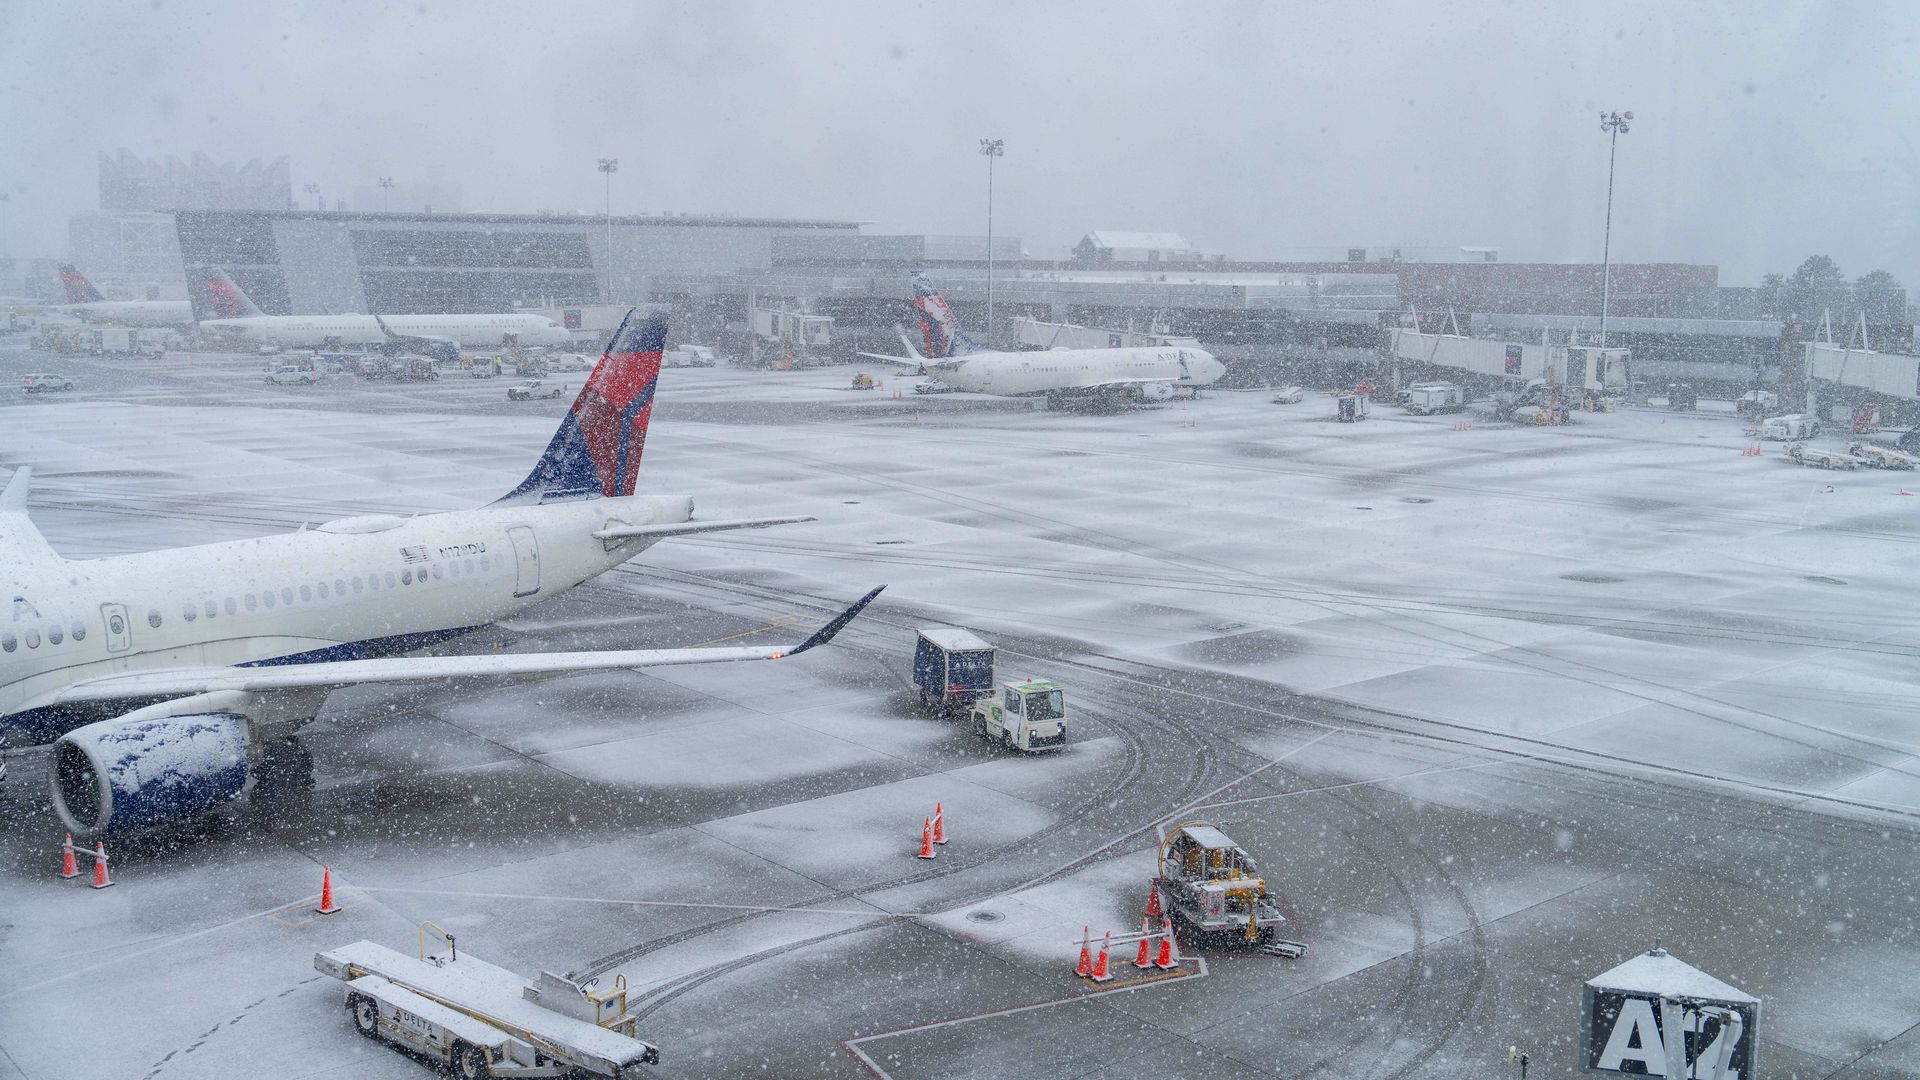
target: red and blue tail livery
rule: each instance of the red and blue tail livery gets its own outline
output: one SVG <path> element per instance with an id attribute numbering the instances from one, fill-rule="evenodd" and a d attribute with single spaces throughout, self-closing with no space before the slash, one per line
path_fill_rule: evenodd
<path id="1" fill-rule="evenodd" d="M 972 341 L 962 332 L 957 315 L 924 272 L 916 272 L 912 277 L 914 296 L 913 305 L 920 320 L 924 353 L 930 359 L 946 359 L 953 358 L 978 350 Z"/>
<path id="2" fill-rule="evenodd" d="M 73 264 L 64 264 L 59 267 L 59 274 L 66 298 L 66 303 L 75 304 L 104 302 L 105 298 L 84 274 L 80 273 Z"/>
<path id="3" fill-rule="evenodd" d="M 530 476 L 499 502 L 547 502 L 569 499 L 628 496 L 633 494 L 660 371 L 668 321 L 662 314 L 642 316 L 629 312 Z"/>

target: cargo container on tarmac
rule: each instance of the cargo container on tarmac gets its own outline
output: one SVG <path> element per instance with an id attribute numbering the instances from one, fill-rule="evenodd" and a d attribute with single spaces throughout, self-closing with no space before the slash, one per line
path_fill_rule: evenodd
<path id="1" fill-rule="evenodd" d="M 969 631 L 957 627 L 933 626 L 919 629 L 913 665 L 913 682 L 923 707 L 935 711 L 956 712 L 965 710 L 978 698 L 993 693 L 995 657 L 994 647 Z"/>

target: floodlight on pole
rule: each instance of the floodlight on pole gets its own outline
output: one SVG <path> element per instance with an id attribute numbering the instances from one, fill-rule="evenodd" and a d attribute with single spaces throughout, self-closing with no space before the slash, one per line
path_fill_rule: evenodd
<path id="1" fill-rule="evenodd" d="M 609 304 L 613 301 L 614 262 L 613 243 L 613 230 L 611 220 L 611 177 L 618 169 L 618 158 L 599 158 L 597 167 L 605 179 L 605 199 L 607 282 L 605 298 Z"/>
<path id="2" fill-rule="evenodd" d="M 983 138 L 979 140 L 979 152 L 988 158 L 987 216 L 987 340 L 990 348 L 994 340 L 994 263 L 993 240 L 993 176 L 995 159 L 1004 154 L 1004 140 Z"/>
<path id="3" fill-rule="evenodd" d="M 1606 347 L 1607 320 L 1610 297 L 1610 242 L 1611 210 L 1613 199 L 1614 169 L 1618 135 L 1629 132 L 1634 115 L 1632 111 L 1619 112 L 1604 112 L 1600 113 L 1601 129 L 1610 135 L 1609 165 L 1603 249 L 1603 293 L 1599 340 L 1600 347 Z"/>
<path id="4" fill-rule="evenodd" d="M 303 188 L 304 192 L 312 196 L 315 200 L 315 204 L 316 210 L 322 210 L 323 206 L 320 193 L 320 187 L 315 183 L 306 183 Z"/>
<path id="5" fill-rule="evenodd" d="M 380 176 L 377 182 L 382 191 L 382 213 L 388 212 L 388 205 L 389 193 L 396 186 L 391 176 Z"/>

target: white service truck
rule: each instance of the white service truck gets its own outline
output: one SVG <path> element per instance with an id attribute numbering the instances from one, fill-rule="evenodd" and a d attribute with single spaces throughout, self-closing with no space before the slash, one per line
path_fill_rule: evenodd
<path id="1" fill-rule="evenodd" d="M 1030 680 L 1001 681 L 994 692 L 975 700 L 969 710 L 975 733 L 1006 748 L 1029 752 L 1062 748 L 1066 741 L 1067 723 L 1063 687 L 1054 681 Z"/>
<path id="2" fill-rule="evenodd" d="M 1450 383 L 1420 383 L 1409 387 L 1405 395 L 1403 406 L 1408 413 L 1415 415 L 1431 415 L 1442 413 L 1460 412 L 1465 406 L 1465 393 L 1460 387 Z"/>

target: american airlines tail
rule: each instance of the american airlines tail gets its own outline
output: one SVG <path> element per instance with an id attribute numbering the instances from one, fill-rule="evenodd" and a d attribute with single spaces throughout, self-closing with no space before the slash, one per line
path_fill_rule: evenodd
<path id="1" fill-rule="evenodd" d="M 68 304 L 104 302 L 105 298 L 90 281 L 71 264 L 64 264 L 59 267 L 59 274 Z"/>
<path id="2" fill-rule="evenodd" d="M 498 503 L 536 503 L 589 498 L 633 495 L 662 361 L 668 321 L 664 315 L 641 316 L 629 311 L 541 458 L 527 478 Z"/>
<path id="3" fill-rule="evenodd" d="M 936 360 L 953 358 L 977 350 L 977 346 L 961 331 L 957 317 L 949 304 L 939 294 L 923 271 L 913 274 L 914 306 L 920 320 L 924 356 Z"/>
<path id="4" fill-rule="evenodd" d="M 241 318 L 265 315 L 222 268 L 213 267 L 203 270 L 203 288 L 193 291 L 195 320 Z"/>

